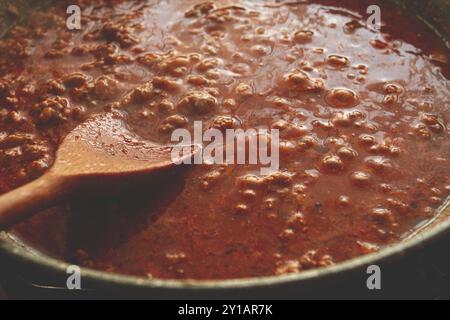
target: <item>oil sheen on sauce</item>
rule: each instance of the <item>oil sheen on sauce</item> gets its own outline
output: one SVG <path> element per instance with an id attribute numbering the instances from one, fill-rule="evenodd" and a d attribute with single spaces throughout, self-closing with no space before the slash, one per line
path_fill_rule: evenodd
<path id="1" fill-rule="evenodd" d="M 399 241 L 435 216 L 450 192 L 449 120 L 450 74 L 447 50 L 438 38 L 416 19 L 391 6 L 381 3 L 383 26 L 379 32 L 365 25 L 367 7 L 377 1 L 336 1 L 282 2 L 241 0 L 203 1 L 76 1 L 83 8 L 83 29 L 74 33 L 65 27 L 65 1 L 60 1 L 48 10 L 34 13 L 27 25 L 16 27 L 0 44 L 0 192 L 5 192 L 39 176 L 50 167 L 60 140 L 91 114 L 112 110 L 126 114 L 129 127 L 137 134 L 156 143 L 169 143 L 171 132 L 177 128 L 192 129 L 194 121 L 204 121 L 205 126 L 223 130 L 233 128 L 273 128 L 281 131 L 280 172 L 263 177 L 256 166 L 192 166 L 168 176 L 166 184 L 152 188 L 141 188 L 114 199 L 87 199 L 51 210 L 13 229 L 12 233 L 42 251 L 88 267 L 119 273 L 154 278 L 189 279 L 224 279 L 287 274 L 331 265 L 372 252 Z"/>

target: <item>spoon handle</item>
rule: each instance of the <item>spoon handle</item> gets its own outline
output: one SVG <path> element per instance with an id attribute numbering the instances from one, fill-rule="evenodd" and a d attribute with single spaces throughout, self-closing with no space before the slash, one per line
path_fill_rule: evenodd
<path id="1" fill-rule="evenodd" d="M 64 188 L 64 179 L 60 177 L 48 173 L 35 181 L 23 186 L 0 197 L 0 230 L 4 230 L 11 226 L 28 218 L 37 213 L 58 203 L 58 201 L 62 199 L 66 193 L 66 188 Z"/>

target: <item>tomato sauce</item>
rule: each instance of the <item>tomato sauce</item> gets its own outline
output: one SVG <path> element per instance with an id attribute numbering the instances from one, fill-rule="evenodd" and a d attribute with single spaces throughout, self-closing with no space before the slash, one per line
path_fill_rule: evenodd
<path id="1" fill-rule="evenodd" d="M 450 193 L 449 110 L 450 82 L 449 53 L 442 41 L 417 19 L 390 5 L 380 4 L 383 22 L 379 31 L 366 25 L 366 9 L 373 1 L 331 1 L 280 2 L 243 0 L 197 1 L 126 0 L 84 1 L 59 1 L 47 10 L 33 13 L 28 22 L 13 29 L 0 43 L 0 193 L 5 193 L 38 177 L 51 167 L 59 143 L 74 127 L 95 113 L 118 110 L 126 114 L 130 129 L 146 139 L 159 143 L 170 143 L 171 133 L 178 128 L 193 129 L 194 121 L 203 121 L 205 128 L 279 129 L 281 138 L 280 171 L 263 177 L 255 165 L 209 165 L 189 166 L 168 176 L 166 183 L 155 188 L 141 188 L 111 199 L 86 199 L 50 210 L 14 228 L 10 233 L 41 251 L 84 266 L 117 273 L 153 278 L 188 279 L 223 279 L 280 275 L 329 266 L 397 243 L 434 218 Z M 66 26 L 66 9 L 70 2 L 82 7 L 82 30 L 70 32 Z"/>

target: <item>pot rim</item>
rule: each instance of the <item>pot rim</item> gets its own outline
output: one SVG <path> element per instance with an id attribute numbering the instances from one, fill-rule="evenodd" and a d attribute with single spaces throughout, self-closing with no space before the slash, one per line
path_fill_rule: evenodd
<path id="1" fill-rule="evenodd" d="M 439 210 L 441 213 L 425 227 L 403 241 L 384 248 L 378 252 L 358 257 L 324 268 L 301 272 L 296 274 L 223 280 L 182 280 L 160 279 L 147 279 L 142 277 L 117 274 L 81 267 L 82 278 L 84 282 L 102 285 L 115 285 L 146 289 L 198 290 L 202 291 L 228 289 L 243 289 L 263 287 L 271 285 L 277 285 L 296 284 L 333 276 L 346 273 L 367 266 L 383 262 L 391 258 L 405 255 L 445 235 L 450 232 L 450 198 Z M 71 264 L 41 253 L 37 254 L 29 250 L 24 246 L 13 240 L 7 232 L 1 231 L 0 236 L 0 252 L 6 253 L 10 257 L 21 263 L 26 263 L 31 266 L 41 267 L 50 272 L 66 274 L 67 269 Z"/>

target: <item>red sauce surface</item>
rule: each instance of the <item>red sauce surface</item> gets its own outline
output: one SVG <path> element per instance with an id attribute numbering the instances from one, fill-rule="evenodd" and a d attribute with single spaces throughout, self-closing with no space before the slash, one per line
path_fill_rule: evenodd
<path id="1" fill-rule="evenodd" d="M 167 178 L 167 183 L 154 189 L 143 189 L 112 199 L 89 199 L 50 210 L 15 228 L 12 233 L 42 251 L 82 265 L 108 271 L 152 278 L 226 279 L 291 273 L 330 265 L 372 252 L 399 241 L 433 218 L 450 193 L 449 102 L 450 92 L 448 51 L 437 37 L 416 19 L 393 7 L 382 4 L 383 29 L 377 32 L 365 26 L 366 9 L 374 1 L 318 1 L 284 4 L 267 1 L 224 0 L 211 3 L 203 1 L 75 1 L 83 8 L 83 27 L 81 31 L 67 31 L 64 0 L 47 10 L 35 12 L 27 24 L 15 28 L 0 43 L 0 192 L 4 193 L 43 174 L 53 163 L 55 151 L 62 138 L 92 114 L 115 109 L 126 113 L 128 123 L 136 133 L 156 143 L 168 143 L 172 130 L 182 127 L 192 129 L 193 121 L 200 120 L 214 128 L 275 128 L 281 131 L 281 167 L 279 172 L 263 178 L 256 166 L 192 166 Z"/>

